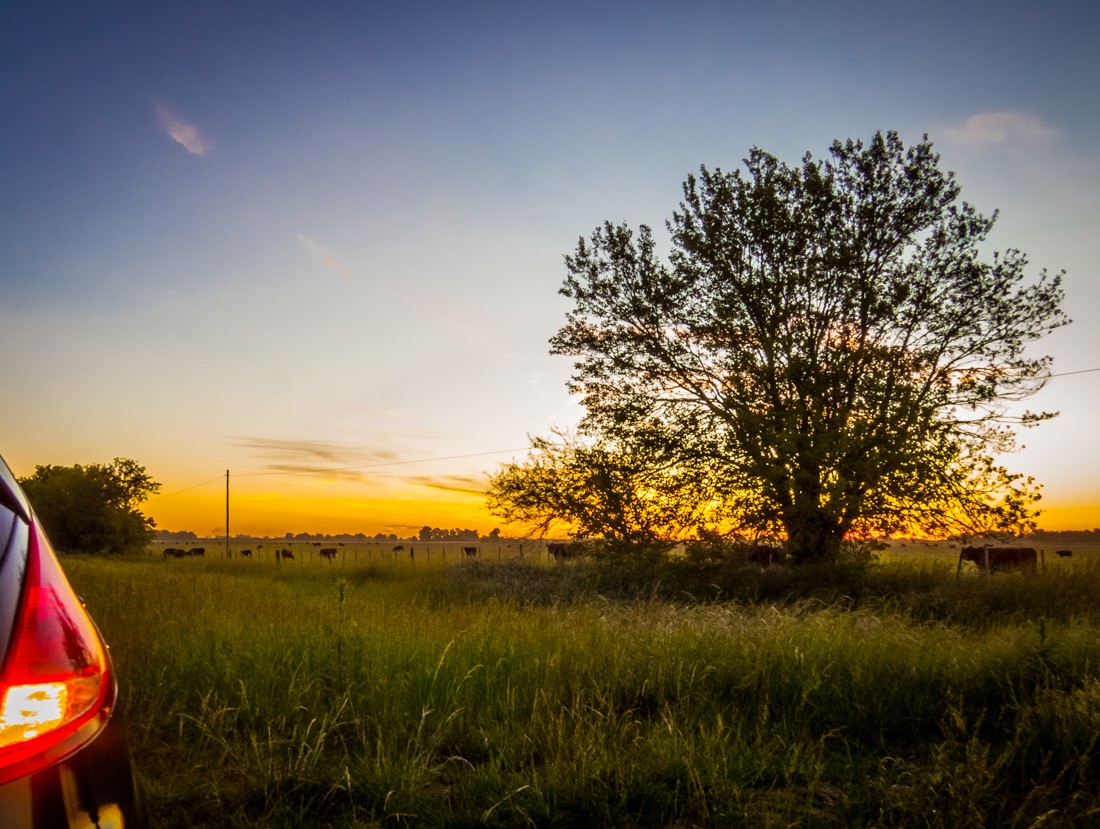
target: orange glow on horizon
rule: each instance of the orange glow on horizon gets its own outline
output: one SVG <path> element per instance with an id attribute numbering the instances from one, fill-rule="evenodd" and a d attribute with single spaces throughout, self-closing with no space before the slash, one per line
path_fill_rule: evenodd
<path id="1" fill-rule="evenodd" d="M 365 497 L 355 497 L 335 493 L 330 498 L 314 494 L 284 494 L 264 491 L 230 496 L 230 531 L 232 535 L 245 535 L 279 537 L 289 533 L 330 534 L 395 534 L 402 538 L 414 535 L 422 526 L 445 528 L 472 529 L 484 535 L 497 527 L 506 535 L 523 535 L 523 527 L 508 525 L 488 512 L 483 499 L 475 495 L 406 487 Z M 191 531 L 202 537 L 222 536 L 225 530 L 225 493 L 181 496 L 146 505 L 143 512 L 155 520 L 158 529 L 176 532 Z M 1100 526 L 1100 503 L 1055 504 L 1046 503 L 1037 524 L 1040 530 L 1057 531 L 1086 530 Z"/>
<path id="2" fill-rule="evenodd" d="M 508 524 L 488 511 L 484 494 L 476 491 L 477 475 L 463 477 L 460 484 L 450 486 L 447 478 L 367 480 L 323 480 L 318 478 L 285 482 L 266 477 L 241 477 L 230 480 L 230 535 L 281 537 L 287 534 L 394 534 L 400 537 L 414 536 L 424 525 L 446 529 L 471 529 L 485 535 L 497 528 L 505 535 L 521 536 L 530 528 Z M 141 506 L 143 512 L 155 521 L 157 529 L 175 532 L 190 531 L 203 538 L 225 535 L 225 481 L 221 479 L 208 482 L 199 488 L 175 492 L 169 483 L 162 488 L 166 495 L 154 497 Z M 1100 492 L 1085 491 L 1073 492 L 1074 500 L 1044 498 L 1037 524 L 1040 530 L 1058 531 L 1087 530 L 1100 526 Z"/>
<path id="3" fill-rule="evenodd" d="M 280 537 L 288 533 L 330 534 L 394 534 L 403 537 L 415 534 L 424 525 L 446 529 L 471 529 L 487 535 L 495 527 L 504 530 L 503 522 L 488 513 L 482 496 L 434 490 L 428 487 L 400 487 L 388 492 L 349 495 L 345 487 L 335 487 L 332 495 L 262 491 L 230 493 L 229 534 Z M 155 521 L 157 529 L 173 532 L 190 531 L 201 537 L 224 536 L 226 511 L 224 488 L 221 493 L 187 493 L 160 501 L 154 500 L 145 505 L 143 512 Z"/>
<path id="4" fill-rule="evenodd" d="M 1087 530 L 1100 527 L 1100 503 L 1094 502 L 1083 502 L 1063 504 L 1044 501 L 1042 514 L 1038 518 L 1037 522 L 1039 530 L 1058 531 Z"/>

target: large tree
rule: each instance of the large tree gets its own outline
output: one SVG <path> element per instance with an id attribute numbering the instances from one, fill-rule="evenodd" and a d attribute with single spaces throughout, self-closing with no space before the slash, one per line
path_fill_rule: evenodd
<path id="1" fill-rule="evenodd" d="M 143 549 L 153 538 L 154 522 L 139 511 L 140 504 L 161 488 L 147 473 L 145 468 L 132 459 L 116 458 L 109 464 L 62 466 L 51 465 L 37 466 L 33 474 L 19 481 L 55 547 L 64 552 L 117 554 Z"/>
<path id="2" fill-rule="evenodd" d="M 1014 429 L 1053 415 L 1017 411 L 1013 404 L 1038 390 L 1049 376 L 1050 359 L 1026 351 L 1030 343 L 1063 324 L 1061 275 L 1026 276 L 1027 258 L 1017 250 L 988 254 L 984 246 L 994 221 L 963 201 L 953 173 L 942 171 L 928 137 L 907 149 L 892 131 L 869 141 L 835 142 L 824 160 L 805 155 L 800 166 L 789 166 L 761 149 L 753 149 L 742 172 L 703 169 L 684 183 L 684 200 L 667 225 L 673 247 L 667 261 L 660 260 L 651 228 L 606 224 L 578 243 L 561 293 L 575 301 L 565 325 L 552 340 L 552 352 L 576 358 L 571 386 L 587 409 L 579 430 L 593 443 L 613 446 L 626 457 L 709 482 L 699 500 L 725 502 L 720 513 L 738 529 L 779 532 L 797 561 L 829 559 L 851 533 L 1016 531 L 1033 525 L 1038 486 L 998 465 L 994 458 L 1014 448 Z M 568 447 L 548 444 L 498 475 L 490 492 L 499 495 L 506 474 L 515 477 Z"/>

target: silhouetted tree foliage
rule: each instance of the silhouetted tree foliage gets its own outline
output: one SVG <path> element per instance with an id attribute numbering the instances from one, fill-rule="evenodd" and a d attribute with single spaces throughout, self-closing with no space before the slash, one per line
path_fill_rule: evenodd
<path id="1" fill-rule="evenodd" d="M 526 523 L 540 535 L 549 534 L 558 522 L 566 523 L 575 537 L 602 539 L 620 546 L 631 544 L 651 545 L 676 536 L 686 527 L 715 523 L 722 501 L 706 490 L 714 481 L 693 467 L 663 461 L 658 446 L 648 455 L 623 450 L 613 439 L 588 439 L 558 429 L 548 438 L 532 438 L 533 452 L 526 463 L 505 465 L 492 479 L 488 494 L 489 509 L 510 522 Z"/>
<path id="2" fill-rule="evenodd" d="M 790 166 L 756 147 L 740 172 L 702 169 L 683 184 L 684 200 L 667 225 L 673 246 L 667 262 L 657 257 L 650 227 L 603 224 L 566 259 L 568 274 L 561 292 L 575 302 L 566 323 L 552 340 L 552 352 L 576 358 L 570 389 L 580 395 L 586 411 L 577 436 L 535 440 L 528 460 L 502 468 L 490 485 L 490 507 L 505 517 L 542 525 L 558 518 L 594 535 L 665 535 L 697 529 L 782 535 L 796 561 L 832 559 L 842 538 L 920 529 L 940 533 L 1016 532 L 1033 527 L 1040 487 L 1000 466 L 993 458 L 1014 448 L 1014 429 L 1054 415 L 1016 412 L 1009 405 L 1039 390 L 1049 376 L 1050 358 L 1027 355 L 1027 345 L 1068 321 L 1061 311 L 1061 274 L 1025 281 L 1026 257 L 1016 250 L 986 255 L 983 246 L 994 222 L 963 201 L 953 173 L 941 171 L 928 137 L 907 149 L 893 131 L 869 141 L 835 142 L 823 161 L 806 154 L 800 166 Z"/>
<path id="3" fill-rule="evenodd" d="M 143 515 L 139 509 L 141 503 L 161 488 L 149 475 L 143 466 L 130 459 L 116 458 L 108 465 L 37 466 L 33 475 L 19 480 L 54 546 L 61 551 L 75 553 L 118 554 L 142 549 L 152 541 L 155 534 L 153 520 Z"/>

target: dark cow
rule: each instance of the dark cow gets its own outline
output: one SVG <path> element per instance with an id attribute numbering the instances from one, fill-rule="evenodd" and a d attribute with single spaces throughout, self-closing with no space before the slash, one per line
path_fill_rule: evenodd
<path id="1" fill-rule="evenodd" d="M 474 546 L 472 547 L 463 547 L 462 552 L 468 557 L 476 557 L 478 553 L 478 547 Z"/>
<path id="2" fill-rule="evenodd" d="M 204 557 L 206 552 L 204 547 L 196 547 L 188 551 L 187 555 L 191 556 L 200 557 Z"/>
<path id="3" fill-rule="evenodd" d="M 294 560 L 294 555 L 292 551 L 288 549 L 282 549 L 279 553 L 280 557 L 285 560 L 285 559 Z"/>
<path id="4" fill-rule="evenodd" d="M 251 557 L 252 553 L 251 549 L 240 550 L 239 554 L 241 557 L 245 557 L 247 558 Z"/>
<path id="5" fill-rule="evenodd" d="M 1057 550 L 1055 554 L 1059 557 L 1072 557 L 1072 550 Z"/>
<path id="6" fill-rule="evenodd" d="M 748 557 L 748 561 L 765 568 L 777 563 L 781 560 L 782 554 L 781 548 L 759 544 L 755 544 L 749 550 Z"/>
<path id="7" fill-rule="evenodd" d="M 174 558 L 183 558 L 186 554 L 186 550 L 179 548 L 164 548 L 164 557 L 167 558 L 171 557 Z"/>
<path id="8" fill-rule="evenodd" d="M 392 552 L 397 552 L 404 551 L 405 548 L 404 545 L 397 545 L 392 548 Z"/>
<path id="9" fill-rule="evenodd" d="M 581 545 L 574 543 L 548 542 L 546 546 L 549 554 L 557 561 L 576 558 L 581 554 Z"/>
<path id="10" fill-rule="evenodd" d="M 335 558 L 337 553 L 336 548 L 324 548 L 319 551 L 319 555 L 321 558 L 328 559 L 331 564 Z"/>
<path id="11" fill-rule="evenodd" d="M 1021 546 L 1011 547 L 965 546 L 960 552 L 959 571 L 963 561 L 970 561 L 976 564 L 980 570 L 988 572 L 1006 571 L 1016 569 L 1032 572 L 1037 572 L 1038 562 L 1038 551 L 1034 548 Z"/>

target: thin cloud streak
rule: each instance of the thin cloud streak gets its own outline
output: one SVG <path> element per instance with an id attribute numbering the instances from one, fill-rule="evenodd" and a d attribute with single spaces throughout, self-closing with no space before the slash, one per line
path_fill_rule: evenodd
<path id="1" fill-rule="evenodd" d="M 1046 123 L 1036 116 L 1014 111 L 980 113 L 970 116 L 960 124 L 950 125 L 944 128 L 943 135 L 946 140 L 960 145 L 974 147 L 985 147 L 1009 144 L 1022 144 L 1033 145 L 1050 143 L 1058 137 L 1059 132 L 1057 128 Z"/>
<path id="2" fill-rule="evenodd" d="M 365 466 L 395 462 L 397 455 L 389 450 L 368 450 L 325 441 L 298 440 L 245 437 L 233 441 L 236 445 L 251 451 L 265 465 L 267 472 L 254 474 L 291 474 L 352 481 L 363 481 L 367 479 L 357 469 Z"/>
<path id="3" fill-rule="evenodd" d="M 297 234 L 296 238 L 298 242 L 309 254 L 318 259 L 326 266 L 335 270 L 342 278 L 349 279 L 352 275 L 351 270 L 347 267 L 315 240 L 306 234 Z"/>
<path id="4" fill-rule="evenodd" d="M 329 480 L 339 480 L 359 483 L 364 482 L 368 479 L 361 473 L 351 470 L 319 466 L 312 466 L 303 464 L 281 463 L 274 463 L 267 466 L 271 474 L 283 474 L 314 477 Z"/>
<path id="5" fill-rule="evenodd" d="M 210 150 L 210 144 L 199 132 L 196 126 L 175 114 L 170 108 L 163 104 L 158 104 L 156 108 L 156 117 L 161 126 L 170 137 L 192 154 L 201 156 Z"/>
<path id="6" fill-rule="evenodd" d="M 485 493 L 485 487 L 484 482 L 477 478 L 455 475 L 438 477 L 422 476 L 411 476 L 404 479 L 406 483 L 447 492 L 484 497 Z"/>

